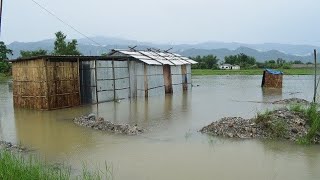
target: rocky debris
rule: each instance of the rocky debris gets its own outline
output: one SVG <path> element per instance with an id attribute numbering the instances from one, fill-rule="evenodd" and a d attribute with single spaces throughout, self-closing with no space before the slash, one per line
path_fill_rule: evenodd
<path id="1" fill-rule="evenodd" d="M 296 104 L 309 105 L 310 103 L 310 102 L 304 99 L 296 98 L 288 98 L 290 99 L 285 99 L 277 101 L 275 101 L 271 104 Z"/>
<path id="2" fill-rule="evenodd" d="M 210 135 L 226 137 L 231 138 L 242 138 L 240 139 L 250 138 L 273 139 L 273 138 L 286 139 L 292 141 L 297 141 L 301 138 L 305 136 L 310 128 L 308 124 L 308 120 L 302 113 L 296 112 L 291 111 L 286 108 L 281 108 L 256 117 L 251 119 L 244 119 L 240 117 L 227 117 L 220 120 L 202 128 L 199 132 L 210 134 Z M 313 141 L 316 145 L 320 143 L 320 134 L 317 134 Z"/>
<path id="3" fill-rule="evenodd" d="M 15 145 L 10 142 L 2 141 L 0 141 L 0 150 L 14 151 L 23 152 L 27 151 L 28 150 L 24 147 L 19 145 Z"/>
<path id="4" fill-rule="evenodd" d="M 76 118 L 74 118 L 74 123 L 80 126 L 82 126 L 95 129 L 96 130 L 107 131 L 115 133 L 123 134 L 128 135 L 137 135 L 143 133 L 144 130 L 143 129 L 138 127 L 137 125 L 131 126 L 127 124 L 115 124 L 109 121 L 105 121 L 103 117 L 95 118 L 97 117 L 93 114 L 88 114 L 90 115 L 83 116 Z"/>

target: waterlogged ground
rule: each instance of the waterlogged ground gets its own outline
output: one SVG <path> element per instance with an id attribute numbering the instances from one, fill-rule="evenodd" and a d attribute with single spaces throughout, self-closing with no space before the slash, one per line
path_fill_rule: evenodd
<path id="1" fill-rule="evenodd" d="M 193 84 L 199 86 L 193 88 L 191 92 L 172 96 L 150 98 L 146 101 L 141 99 L 132 101 L 124 100 L 119 103 L 105 103 L 98 106 L 94 105 L 54 111 L 36 111 L 20 109 L 13 109 L 12 100 L 12 91 L 9 81 L 0 82 L 0 137 L 5 140 L 15 142 L 37 150 L 50 162 L 65 162 L 73 165 L 75 171 L 79 170 L 84 162 L 93 168 L 100 166 L 103 170 L 105 162 L 112 167 L 115 179 L 235 179 L 280 179 L 320 179 L 320 146 L 313 146 L 307 147 L 284 142 L 252 140 L 240 141 L 207 136 L 196 132 L 202 127 L 225 116 L 240 116 L 247 118 L 254 116 L 257 112 L 274 106 L 262 103 L 293 97 L 312 99 L 313 80 L 311 76 L 285 76 L 283 90 L 264 90 L 260 89 L 261 76 L 204 76 L 193 78 Z M 77 126 L 72 123 L 72 118 L 90 112 L 94 112 L 108 120 L 118 123 L 138 124 L 148 131 L 141 136 L 132 136 L 114 135 Z"/>

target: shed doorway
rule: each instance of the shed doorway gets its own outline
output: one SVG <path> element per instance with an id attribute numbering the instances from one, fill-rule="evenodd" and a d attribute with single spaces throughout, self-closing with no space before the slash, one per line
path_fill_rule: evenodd
<path id="1" fill-rule="evenodd" d="M 171 68 L 170 65 L 164 65 L 163 68 L 164 83 L 165 87 L 165 93 L 167 94 L 171 94 L 173 93 L 172 84 Z"/>

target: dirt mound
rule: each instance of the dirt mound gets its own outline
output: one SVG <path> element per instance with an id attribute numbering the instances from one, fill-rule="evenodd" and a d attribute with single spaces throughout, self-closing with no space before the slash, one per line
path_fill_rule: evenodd
<path id="1" fill-rule="evenodd" d="M 121 125 L 123 124 L 113 124 L 112 122 L 106 121 L 102 118 L 95 118 L 97 117 L 93 114 L 90 114 L 86 116 L 77 117 L 79 118 L 74 118 L 74 123 L 80 126 L 96 129 L 96 130 L 107 131 L 115 133 L 123 134 L 128 135 L 136 135 L 142 133 L 143 133 L 144 130 L 141 128 L 137 127 L 137 125 L 131 126 L 127 124 Z"/>
<path id="2" fill-rule="evenodd" d="M 275 110 L 261 115 L 257 115 L 257 117 L 250 119 L 245 119 L 238 117 L 227 117 L 220 120 L 202 128 L 200 132 L 218 136 L 233 138 L 253 138 L 274 139 L 272 138 L 286 139 L 292 141 L 297 141 L 301 138 L 305 136 L 310 128 L 308 124 L 308 120 L 302 113 L 296 112 L 291 111 L 286 108 Z M 318 134 L 313 140 L 313 142 L 319 144 L 320 142 L 320 137 Z"/>
<path id="3" fill-rule="evenodd" d="M 310 102 L 304 99 L 296 98 L 292 98 L 288 99 L 285 99 L 277 101 L 275 101 L 271 104 L 297 104 L 310 105 Z"/>

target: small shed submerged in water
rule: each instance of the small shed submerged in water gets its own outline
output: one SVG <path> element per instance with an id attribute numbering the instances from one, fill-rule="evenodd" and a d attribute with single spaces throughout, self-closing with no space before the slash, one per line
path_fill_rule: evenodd
<path id="1" fill-rule="evenodd" d="M 11 60 L 12 64 L 13 80 L 13 92 L 14 106 L 17 107 L 35 109 L 50 110 L 78 106 L 82 104 L 92 104 L 106 102 L 121 99 L 162 95 L 166 93 L 174 93 L 191 88 L 191 64 L 196 62 L 177 54 L 169 53 L 158 53 L 146 51 L 137 51 L 115 50 L 108 56 L 42 56 L 23 59 Z"/>
<path id="2" fill-rule="evenodd" d="M 263 73 L 263 75 L 261 87 L 272 88 L 282 88 L 283 80 L 283 72 L 281 71 L 269 69 L 265 69 Z"/>

